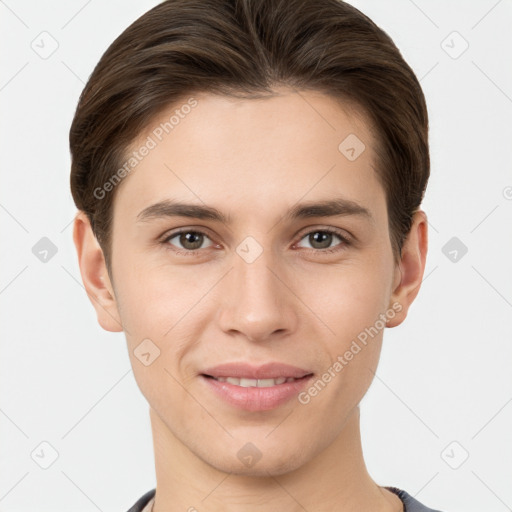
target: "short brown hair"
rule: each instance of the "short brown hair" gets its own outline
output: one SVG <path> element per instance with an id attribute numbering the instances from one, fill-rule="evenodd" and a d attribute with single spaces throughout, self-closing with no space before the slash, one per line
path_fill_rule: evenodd
<path id="1" fill-rule="evenodd" d="M 354 7 L 340 0 L 167 0 L 150 10 L 134 22 L 113 42 L 100 59 L 81 94 L 70 130 L 71 170 L 71 191 L 77 208 L 85 212 L 104 254 L 107 267 L 111 274 L 111 228 L 115 189 L 100 198 L 95 192 L 111 179 L 125 160 L 127 149 L 163 109 L 194 93 L 207 92 L 246 98 L 254 98 L 272 95 L 274 86 L 287 86 L 295 89 L 320 91 L 355 107 L 372 122 L 376 135 L 376 171 L 386 195 L 391 243 L 396 262 L 411 226 L 412 216 L 421 203 L 429 177 L 428 117 L 425 99 L 417 78 L 389 36 L 365 15 Z"/>

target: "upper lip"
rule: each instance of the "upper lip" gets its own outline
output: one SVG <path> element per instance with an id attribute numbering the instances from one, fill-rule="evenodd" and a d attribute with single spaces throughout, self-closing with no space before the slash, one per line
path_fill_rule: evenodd
<path id="1" fill-rule="evenodd" d="M 293 378 L 300 378 L 313 373 L 307 370 L 294 366 L 277 362 L 271 362 L 258 366 L 243 362 L 233 362 L 219 365 L 205 369 L 202 374 L 214 377 L 230 377 L 256 379 L 275 379 L 280 377 Z"/>

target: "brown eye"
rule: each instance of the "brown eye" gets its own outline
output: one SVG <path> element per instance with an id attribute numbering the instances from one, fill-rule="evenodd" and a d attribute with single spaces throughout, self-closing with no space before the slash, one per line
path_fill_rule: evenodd
<path id="1" fill-rule="evenodd" d="M 181 233 L 179 236 L 179 241 L 185 249 L 194 250 L 200 248 L 203 242 L 203 235 L 199 233 L 193 232 L 188 232 L 186 233 Z"/>
<path id="2" fill-rule="evenodd" d="M 338 246 L 344 246 L 349 245 L 349 240 L 337 232 L 332 230 L 315 230 L 306 234 L 301 240 L 305 240 L 310 244 L 305 248 L 327 252 L 337 249 Z M 341 242 L 334 245 L 332 245 L 336 238 Z"/>
<path id="3" fill-rule="evenodd" d="M 327 248 L 332 244 L 333 234 L 331 233 L 321 231 L 317 231 L 308 235 L 308 240 L 311 245 L 316 249 L 322 249 Z"/>
<path id="4" fill-rule="evenodd" d="M 164 243 L 167 243 L 171 245 L 175 245 L 176 244 L 170 241 L 177 238 L 178 245 L 176 247 L 179 249 L 184 249 L 187 251 L 194 251 L 202 248 L 204 241 L 209 239 L 205 234 L 197 231 L 182 231 L 177 233 L 172 234 L 164 240 Z"/>

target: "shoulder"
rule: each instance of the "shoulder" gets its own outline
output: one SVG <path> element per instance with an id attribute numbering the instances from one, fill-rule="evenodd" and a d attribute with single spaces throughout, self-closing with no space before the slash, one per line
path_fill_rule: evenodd
<path id="1" fill-rule="evenodd" d="M 154 496 L 156 491 L 156 488 L 149 491 L 142 496 L 127 512 L 143 512 L 144 507 L 145 507 Z"/>
<path id="2" fill-rule="evenodd" d="M 404 504 L 404 512 L 443 512 L 436 509 L 429 508 L 417 500 L 405 491 L 399 488 L 386 486 L 385 488 L 397 494 Z"/>

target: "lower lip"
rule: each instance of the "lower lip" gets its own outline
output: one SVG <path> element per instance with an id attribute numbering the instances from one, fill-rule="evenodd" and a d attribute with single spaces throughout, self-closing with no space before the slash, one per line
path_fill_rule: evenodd
<path id="1" fill-rule="evenodd" d="M 219 396 L 231 405 L 251 412 L 271 410 L 285 403 L 295 396 L 299 394 L 311 379 L 313 375 L 306 376 L 298 380 L 268 387 L 243 387 L 224 382 L 220 382 L 212 378 L 201 375 L 201 379 Z"/>

